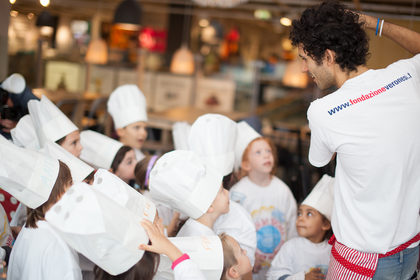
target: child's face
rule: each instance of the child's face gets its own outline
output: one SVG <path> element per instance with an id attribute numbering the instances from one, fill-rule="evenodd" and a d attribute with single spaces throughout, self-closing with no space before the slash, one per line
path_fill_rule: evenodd
<path id="1" fill-rule="evenodd" d="M 247 253 L 246 250 L 242 249 L 238 243 L 235 239 L 229 236 L 227 238 L 229 244 L 233 250 L 237 263 L 235 266 L 237 271 L 240 276 L 243 276 L 252 270 L 252 266 L 251 265 L 250 260 L 246 253 Z"/>
<path id="2" fill-rule="evenodd" d="M 248 160 L 242 163 L 242 166 L 245 171 L 250 172 L 250 171 L 267 174 L 271 173 L 274 166 L 274 159 L 271 147 L 264 139 L 259 139 L 252 143 L 247 155 Z"/>
<path id="3" fill-rule="evenodd" d="M 332 227 L 328 221 L 324 220 L 322 214 L 315 209 L 309 206 L 305 205 L 300 205 L 298 211 L 296 223 L 297 231 L 300 236 L 306 238 L 315 243 L 319 243 L 319 242 L 323 241 L 324 236 L 326 231 L 327 231 Z"/>
<path id="4" fill-rule="evenodd" d="M 131 180 L 135 178 L 134 171 L 137 161 L 135 155 L 135 153 L 133 149 L 132 149 L 126 153 L 122 161 L 115 172 L 115 176 L 116 175 L 121 179 L 127 183 Z"/>
<path id="5" fill-rule="evenodd" d="M 213 211 L 221 215 L 221 214 L 225 214 L 229 212 L 229 191 L 223 188 L 223 186 L 221 186 L 218 193 L 211 206 L 213 207 Z"/>
<path id="6" fill-rule="evenodd" d="M 120 138 L 120 140 L 123 144 L 131 147 L 135 149 L 141 149 L 147 137 L 146 123 L 144 122 L 139 121 L 134 123 L 130 124 L 123 128 L 117 129 L 117 133 Z"/>
<path id="7" fill-rule="evenodd" d="M 81 153 L 82 149 L 82 146 L 80 140 L 80 134 L 78 130 L 76 130 L 67 135 L 64 140 L 61 144 L 62 147 L 66 150 L 72 154 L 76 157 L 79 157 Z"/>

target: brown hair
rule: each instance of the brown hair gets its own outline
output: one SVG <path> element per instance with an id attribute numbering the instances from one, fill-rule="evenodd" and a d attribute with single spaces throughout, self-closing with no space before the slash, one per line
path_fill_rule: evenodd
<path id="1" fill-rule="evenodd" d="M 141 190 L 148 190 L 148 184 L 145 184 L 147 171 L 149 164 L 149 163 L 153 156 L 149 155 L 146 155 L 145 158 L 144 158 L 136 164 L 134 172 L 135 176 L 135 180 L 138 185 L 139 185 Z M 155 161 L 156 164 L 158 158 Z"/>
<path id="2" fill-rule="evenodd" d="M 229 279 L 227 277 L 227 273 L 230 268 L 235 265 L 239 263 L 238 262 L 234 254 L 234 253 L 233 249 L 228 240 L 228 238 L 233 238 L 226 234 L 227 233 L 223 233 L 219 235 L 220 240 L 221 240 L 223 251 L 223 256 L 224 262 L 223 267 L 223 271 L 220 279 L 223 280 Z"/>
<path id="3" fill-rule="evenodd" d="M 109 274 L 96 265 L 94 269 L 95 279 L 100 280 L 152 280 L 157 271 L 159 264 L 160 258 L 159 254 L 153 253 L 146 250 L 141 260 L 138 262 L 126 272 L 114 276 Z"/>
<path id="4" fill-rule="evenodd" d="M 323 240 L 329 240 L 332 236 L 333 235 L 332 226 L 330 220 L 325 216 L 321 213 L 320 213 L 322 217 L 323 222 L 326 222 L 330 224 L 330 229 L 325 232 Z"/>
<path id="5" fill-rule="evenodd" d="M 123 160 L 127 152 L 128 152 L 133 149 L 129 146 L 123 145 L 125 146 L 120 147 L 120 148 L 116 154 L 111 164 L 111 170 L 114 174 L 116 172 L 119 166 Z"/>
<path id="6" fill-rule="evenodd" d="M 36 222 L 40 220 L 44 220 L 45 213 L 58 201 L 72 183 L 72 179 L 70 171 L 66 164 L 60 161 L 59 162 L 59 170 L 56 181 L 52 189 L 49 197 L 47 201 L 35 209 L 28 208 L 28 215 L 26 223 L 26 228 L 37 228 Z"/>
<path id="7" fill-rule="evenodd" d="M 243 153 L 241 164 L 248 161 L 248 154 L 250 150 L 253 143 L 257 141 L 262 140 L 266 141 L 267 143 L 270 147 L 272 151 L 274 162 L 273 167 L 270 173 L 271 175 L 275 175 L 276 174 L 277 164 L 277 150 L 273 142 L 270 138 L 264 137 L 259 137 L 251 141 L 245 149 Z M 243 177 L 247 175 L 247 172 L 241 168 L 241 176 L 239 177 Z"/>

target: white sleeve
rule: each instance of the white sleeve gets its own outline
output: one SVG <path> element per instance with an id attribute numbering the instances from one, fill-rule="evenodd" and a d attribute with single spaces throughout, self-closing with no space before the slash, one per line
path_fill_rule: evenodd
<path id="1" fill-rule="evenodd" d="M 323 128 L 317 119 L 316 114 L 316 109 L 314 109 L 314 103 L 312 103 L 309 108 L 307 114 L 308 119 L 309 123 L 309 127 L 311 132 L 311 138 L 310 142 L 309 155 L 308 154 L 309 161 L 313 166 L 320 167 L 324 166 L 329 163 L 335 151 L 331 151 L 330 146 L 327 141 L 328 139 Z"/>
<path id="2" fill-rule="evenodd" d="M 290 242 L 286 242 L 281 248 L 277 254 L 272 261 L 271 266 L 266 275 L 268 280 L 277 280 L 281 277 L 288 276 L 282 279 L 295 280 L 304 280 L 305 276 L 304 272 L 294 273 L 293 268 L 293 249 Z"/>
<path id="3" fill-rule="evenodd" d="M 181 262 L 175 266 L 174 271 L 174 279 L 177 280 L 206 280 L 205 276 L 203 274 L 196 264 L 190 259 L 188 259 Z"/>

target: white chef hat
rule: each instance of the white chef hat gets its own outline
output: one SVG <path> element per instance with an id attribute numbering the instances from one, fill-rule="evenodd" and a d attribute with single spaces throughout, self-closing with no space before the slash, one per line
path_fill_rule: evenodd
<path id="1" fill-rule="evenodd" d="M 174 144 L 174 148 L 177 150 L 189 150 L 188 139 L 190 133 L 191 127 L 191 125 L 186 122 L 175 122 L 172 127 L 172 133 Z"/>
<path id="2" fill-rule="evenodd" d="M 138 249 L 139 244 L 148 244 L 149 240 L 146 232 L 141 225 L 142 217 L 135 214 L 129 210 L 116 203 L 107 196 L 85 183 L 79 183 L 72 186 L 52 208 L 46 213 L 45 218 L 68 245 L 89 259 L 111 275 L 117 275 L 123 273 L 129 269 L 134 265 L 142 258 L 144 251 Z"/>
<path id="3" fill-rule="evenodd" d="M 198 267 L 204 275 L 206 279 L 220 279 L 223 271 L 223 247 L 220 238 L 216 235 L 212 236 L 177 237 L 171 238 L 168 239 L 182 252 L 188 254 L 190 258 Z M 161 255 L 158 271 L 155 277 L 158 279 L 174 279 L 174 274 L 171 268 L 172 263 L 167 256 Z"/>
<path id="4" fill-rule="evenodd" d="M 219 169 L 221 173 L 225 176 L 229 174 L 233 171 L 235 156 L 234 151 L 237 134 L 237 124 L 227 117 L 219 114 L 206 114 L 199 117 L 192 125 L 188 140 L 190 149 L 198 154 L 205 162 L 210 164 Z"/>
<path id="5" fill-rule="evenodd" d="M 28 109 L 34 123 L 35 129 L 36 130 L 41 147 L 48 141 L 55 142 L 66 136 L 72 132 L 78 130 L 78 129 L 62 111 L 57 107 L 43 94 L 40 101 L 36 100 L 30 100 L 28 103 Z"/>
<path id="6" fill-rule="evenodd" d="M 111 94 L 108 100 L 107 105 L 108 111 L 111 115 L 114 121 L 115 128 L 122 128 L 132 123 L 140 121 L 147 121 L 146 100 L 142 92 L 136 85 L 132 84 L 128 84 L 117 87 Z"/>
<path id="7" fill-rule="evenodd" d="M 116 155 L 119 150 L 123 145 L 122 143 L 109 137 L 94 131 L 88 130 L 80 132 L 80 138 L 81 144 L 83 148 L 81 152 L 80 158 L 85 161 L 97 168 L 109 169 Z"/>
<path id="8" fill-rule="evenodd" d="M 331 219 L 334 197 L 333 199 L 334 193 L 334 185 L 335 179 L 326 174 L 323 175 L 323 176 L 310 193 L 301 204 L 307 205 L 315 209 L 321 213 L 327 218 L 331 221 Z"/>
<path id="9" fill-rule="evenodd" d="M 94 171 L 94 169 L 72 154 L 59 145 L 55 143 L 51 142 L 47 142 L 42 150 L 51 157 L 59 160 L 66 164 L 69 167 L 73 181 L 74 183 L 82 182 L 90 174 Z"/>
<path id="10" fill-rule="evenodd" d="M 20 74 L 18 73 L 14 73 L 8 77 L 1 83 L 0 87 L 8 92 L 16 94 L 19 94 L 23 92 L 25 88 L 26 84 L 24 77 Z"/>
<path id="11" fill-rule="evenodd" d="M 206 165 L 193 151 L 177 150 L 165 154 L 157 161 L 151 172 L 149 182 L 150 195 L 152 199 L 178 211 L 194 219 L 196 219 L 205 214 L 215 198 L 221 186 L 223 175 L 216 169 L 209 165 Z"/>
<path id="12" fill-rule="evenodd" d="M 14 144 L 21 147 L 28 148 L 34 150 L 39 150 L 40 148 L 38 137 L 31 117 L 28 113 L 20 119 L 17 124 L 16 127 L 11 130 L 11 134 Z"/>
<path id="13" fill-rule="evenodd" d="M 255 139 L 261 137 L 261 135 L 254 130 L 247 122 L 243 121 L 242 121 L 237 124 L 237 135 L 235 147 L 235 169 L 237 170 L 241 167 L 243 154 L 248 145 Z"/>
<path id="14" fill-rule="evenodd" d="M 152 201 L 141 194 L 123 181 L 117 176 L 106 170 L 102 169 L 98 169 L 94 176 L 94 181 L 92 187 L 107 196 L 112 200 L 119 204 L 123 207 L 128 209 L 137 215 L 149 220 L 149 221 L 153 222 L 155 218 L 156 212 L 156 206 Z"/>
<path id="15" fill-rule="evenodd" d="M 58 176 L 59 168 L 59 161 L 35 151 L 18 147 L 0 135 L 0 186 L 6 191 L 30 208 L 37 208 L 48 200 L 49 196 Z"/>

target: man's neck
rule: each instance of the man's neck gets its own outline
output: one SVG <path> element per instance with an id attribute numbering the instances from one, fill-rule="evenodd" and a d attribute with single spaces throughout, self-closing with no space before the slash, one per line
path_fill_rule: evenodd
<path id="1" fill-rule="evenodd" d="M 340 68 L 338 64 L 336 64 L 335 75 L 336 86 L 339 88 L 348 80 L 360 75 L 369 70 L 366 66 L 358 66 L 356 69 L 356 70 L 350 72 L 344 71 Z"/>

